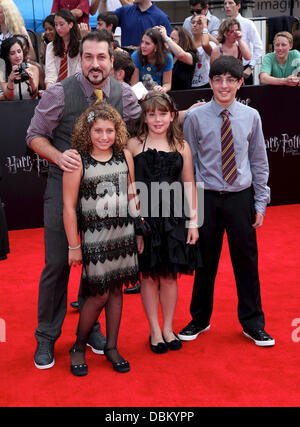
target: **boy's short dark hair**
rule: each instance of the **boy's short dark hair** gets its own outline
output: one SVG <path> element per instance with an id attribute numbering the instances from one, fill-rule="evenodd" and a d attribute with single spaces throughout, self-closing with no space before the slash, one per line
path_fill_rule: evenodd
<path id="1" fill-rule="evenodd" d="M 124 82 L 125 82 L 130 85 L 130 81 L 133 73 L 135 69 L 135 65 L 133 60 L 128 52 L 121 50 L 115 50 L 113 56 L 114 56 L 113 69 L 116 71 L 123 70 L 124 72 Z"/>
<path id="2" fill-rule="evenodd" d="M 108 25 L 112 24 L 112 32 L 114 33 L 118 25 L 119 21 L 119 20 L 117 15 L 110 11 L 106 11 L 101 13 L 100 13 L 97 18 L 97 22 L 102 21 L 108 26 Z"/>
<path id="3" fill-rule="evenodd" d="M 233 77 L 239 80 L 243 77 L 243 66 L 240 60 L 232 56 L 223 55 L 216 59 L 211 65 L 210 70 L 209 77 L 211 80 L 214 76 L 221 75 L 228 73 Z"/>

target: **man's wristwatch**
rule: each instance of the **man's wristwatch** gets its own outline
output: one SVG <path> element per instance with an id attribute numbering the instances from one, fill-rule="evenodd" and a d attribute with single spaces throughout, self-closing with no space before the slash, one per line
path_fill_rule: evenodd
<path id="1" fill-rule="evenodd" d="M 202 30 L 202 34 L 209 34 L 209 32 L 207 28 L 206 28 Z"/>

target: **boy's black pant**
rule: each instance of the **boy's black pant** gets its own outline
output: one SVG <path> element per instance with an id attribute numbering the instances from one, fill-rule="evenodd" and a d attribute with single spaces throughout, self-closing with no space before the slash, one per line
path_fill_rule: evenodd
<path id="1" fill-rule="evenodd" d="M 261 305 L 260 286 L 258 271 L 258 260 L 256 232 L 252 225 L 255 221 L 255 213 L 253 196 L 251 187 L 240 192 L 224 193 L 206 190 L 204 194 L 204 225 L 199 229 L 200 237 L 199 236 L 203 259 L 203 267 L 196 271 L 190 309 L 193 320 L 199 327 L 204 327 L 209 324 L 213 308 L 214 285 L 223 242 L 224 230 L 227 234 L 230 254 L 235 276 L 238 298 L 238 318 L 244 329 L 264 329 L 264 316 Z"/>

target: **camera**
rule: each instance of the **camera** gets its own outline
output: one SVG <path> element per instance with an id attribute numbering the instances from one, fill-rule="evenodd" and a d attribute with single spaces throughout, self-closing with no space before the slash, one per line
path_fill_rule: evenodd
<path id="1" fill-rule="evenodd" d="M 14 83 L 20 83 L 29 80 L 29 77 L 25 70 L 25 69 L 29 68 L 29 65 L 27 63 L 23 62 L 22 62 L 20 66 L 16 72 L 20 75 L 20 79 L 15 79 Z"/>
<path id="2" fill-rule="evenodd" d="M 154 86 L 158 85 L 157 84 L 153 79 L 151 75 L 149 74 L 145 74 L 142 79 L 143 84 L 148 91 L 153 90 Z"/>

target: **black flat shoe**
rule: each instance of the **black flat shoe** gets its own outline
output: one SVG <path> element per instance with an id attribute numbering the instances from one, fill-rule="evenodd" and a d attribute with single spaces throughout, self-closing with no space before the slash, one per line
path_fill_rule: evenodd
<path id="1" fill-rule="evenodd" d="M 178 350 L 182 348 L 182 343 L 181 341 L 175 333 L 173 332 L 176 338 L 176 339 L 173 340 L 169 342 L 165 340 L 164 336 L 163 338 L 165 343 L 168 348 L 168 349 L 173 350 L 173 351 Z"/>
<path id="2" fill-rule="evenodd" d="M 153 345 L 151 342 L 151 335 L 149 338 L 149 342 L 151 350 L 155 353 L 158 354 L 163 354 L 167 352 L 168 351 L 168 347 L 167 346 L 164 342 L 160 342 L 156 345 Z"/>
<path id="3" fill-rule="evenodd" d="M 72 364 L 72 354 L 77 353 L 85 353 L 85 350 L 81 350 L 77 349 L 75 345 L 73 345 L 69 352 L 71 357 L 71 366 L 70 366 L 72 374 L 76 376 L 86 376 L 88 373 L 88 367 L 86 363 L 76 364 Z"/>
<path id="4" fill-rule="evenodd" d="M 117 351 L 117 347 L 115 346 L 110 348 L 105 347 L 104 349 L 104 353 L 108 361 L 111 362 L 114 370 L 120 373 L 125 373 L 129 371 L 130 369 L 130 365 L 128 361 L 123 359 L 121 356 L 120 356 L 122 360 L 119 362 L 115 362 L 110 358 L 108 357 L 107 353 L 114 350 Z"/>

